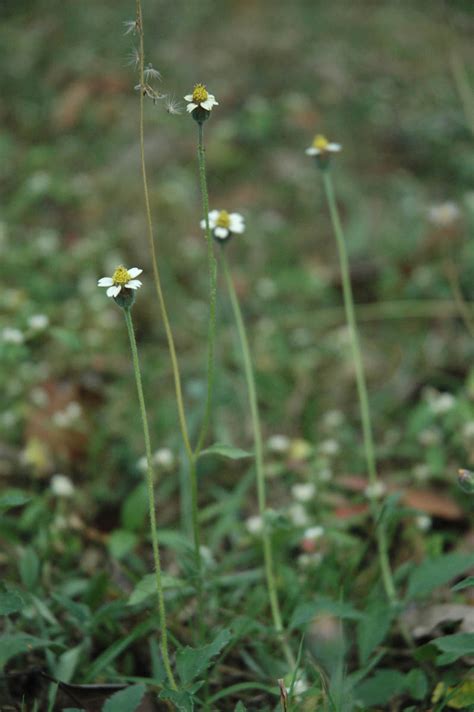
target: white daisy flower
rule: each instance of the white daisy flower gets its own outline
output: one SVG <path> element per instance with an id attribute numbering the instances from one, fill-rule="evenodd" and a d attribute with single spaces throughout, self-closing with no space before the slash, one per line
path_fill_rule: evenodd
<path id="1" fill-rule="evenodd" d="M 36 331 L 40 331 L 46 329 L 49 324 L 49 319 L 47 315 L 43 314 L 34 314 L 28 318 L 28 325 L 32 330 Z"/>
<path id="2" fill-rule="evenodd" d="M 440 392 L 435 389 L 430 388 L 425 391 L 424 395 L 432 412 L 436 415 L 445 414 L 454 408 L 456 404 L 456 399 L 451 393 L 445 392 Z"/>
<path id="3" fill-rule="evenodd" d="M 1 331 L 1 337 L 4 343 L 16 344 L 19 345 L 24 342 L 24 336 L 21 330 L 16 328 L 6 327 Z"/>
<path id="4" fill-rule="evenodd" d="M 387 490 L 385 484 L 381 481 L 377 481 L 367 486 L 364 491 L 365 496 L 369 499 L 378 499 L 384 496 Z"/>
<path id="5" fill-rule="evenodd" d="M 415 517 L 415 524 L 419 531 L 426 532 L 430 530 L 432 526 L 432 521 L 431 517 L 425 514 L 421 514 Z"/>
<path id="6" fill-rule="evenodd" d="M 74 485 L 70 479 L 66 476 L 62 474 L 57 474 L 52 477 L 50 484 L 52 491 L 55 496 L 60 497 L 68 498 L 73 496 L 75 491 Z"/>
<path id="7" fill-rule="evenodd" d="M 462 433 L 464 438 L 467 440 L 473 440 L 474 438 L 474 421 L 468 421 L 463 427 Z"/>
<path id="8" fill-rule="evenodd" d="M 264 528 L 264 523 L 262 517 L 258 515 L 254 515 L 247 518 L 245 522 L 245 526 L 247 530 L 251 534 L 256 535 L 262 533 Z"/>
<path id="9" fill-rule="evenodd" d="M 283 453 L 287 452 L 290 446 L 290 439 L 285 435 L 278 434 L 272 436 L 268 438 L 267 442 L 267 446 L 270 451 L 277 453 Z"/>
<path id="10" fill-rule="evenodd" d="M 323 441 L 319 444 L 319 449 L 320 453 L 329 457 L 334 456 L 338 454 L 340 450 L 340 446 L 337 440 L 329 438 Z"/>
<path id="11" fill-rule="evenodd" d="M 210 112 L 215 105 L 218 105 L 214 95 L 208 93 L 206 87 L 202 84 L 196 84 L 192 94 L 184 96 L 185 101 L 187 101 L 187 111 L 190 113 L 199 107 L 200 107 Z"/>
<path id="12" fill-rule="evenodd" d="M 303 553 L 298 556 L 297 561 L 298 566 L 304 569 L 316 567 L 320 565 L 323 559 L 323 556 L 321 552 L 315 552 L 313 553 Z"/>
<path id="13" fill-rule="evenodd" d="M 318 156 L 323 155 L 329 153 L 336 153 L 341 151 L 342 147 L 339 143 L 332 143 L 327 140 L 325 136 L 319 134 L 315 136 L 315 137 L 311 146 L 305 150 L 307 155 L 314 156 Z"/>
<path id="14" fill-rule="evenodd" d="M 288 516 L 293 525 L 297 527 L 303 527 L 307 526 L 308 522 L 308 517 L 305 507 L 300 503 L 295 503 L 289 507 L 288 512 Z"/>
<path id="15" fill-rule="evenodd" d="M 311 501 L 314 497 L 316 493 L 316 486 L 312 483 L 300 483 L 292 486 L 291 491 L 293 498 L 298 501 L 303 503 Z"/>
<path id="16" fill-rule="evenodd" d="M 459 221 L 461 217 L 461 211 L 457 204 L 451 201 L 448 201 L 443 203 L 431 206 L 428 210 L 428 221 L 438 228 L 447 228 L 451 227 Z"/>
<path id="17" fill-rule="evenodd" d="M 144 271 L 136 267 L 128 269 L 123 266 L 119 266 L 115 271 L 112 277 L 104 277 L 98 280 L 98 287 L 107 287 L 107 297 L 117 297 L 124 288 L 135 290 L 142 286 L 142 282 L 136 278 Z"/>
<path id="18" fill-rule="evenodd" d="M 304 531 L 303 538 L 312 541 L 314 541 L 320 538 L 324 535 L 324 528 L 321 526 L 314 526 L 309 528 Z"/>
<path id="19" fill-rule="evenodd" d="M 225 240 L 233 234 L 242 234 L 245 230 L 244 217 L 238 213 L 229 213 L 225 210 L 212 210 L 209 214 L 209 226 L 215 238 L 221 240 Z M 200 225 L 202 229 L 206 228 L 206 220 L 201 220 Z"/>
<path id="20" fill-rule="evenodd" d="M 160 448 L 154 453 L 153 457 L 153 461 L 155 465 L 165 468 L 170 468 L 174 465 L 175 461 L 174 453 L 168 448 Z"/>

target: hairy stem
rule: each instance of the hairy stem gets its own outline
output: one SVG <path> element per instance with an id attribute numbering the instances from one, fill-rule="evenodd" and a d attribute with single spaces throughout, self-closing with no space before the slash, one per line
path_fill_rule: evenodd
<path id="1" fill-rule="evenodd" d="M 172 332 L 161 282 L 155 245 L 153 225 L 151 213 L 147 175 L 145 155 L 144 134 L 144 93 L 143 88 L 145 84 L 144 69 L 144 35 L 141 0 L 136 0 L 136 26 L 139 39 L 139 59 L 140 93 L 140 107 L 139 122 L 141 169 L 146 213 L 147 229 L 147 235 L 153 270 L 153 276 L 161 314 L 164 326 L 172 365 L 180 429 L 188 457 L 192 457 L 192 449 L 189 437 L 182 391 L 180 371 Z"/>
<path id="2" fill-rule="evenodd" d="M 340 262 L 345 310 L 347 322 L 349 328 L 360 410 L 365 454 L 370 485 L 374 487 L 377 482 L 377 474 L 373 435 L 367 389 L 358 333 L 356 322 L 348 256 L 342 227 L 335 198 L 333 185 L 329 168 L 325 168 L 322 172 L 324 187 L 332 224 L 337 244 Z M 383 582 L 387 597 L 392 604 L 396 601 L 396 593 L 388 556 L 385 527 L 383 522 L 379 520 L 376 531 L 379 559 Z M 376 515 L 374 501 L 372 497 L 372 511 Z"/>
<path id="3" fill-rule="evenodd" d="M 129 338 L 141 416 L 144 437 L 147 462 L 147 472 L 146 477 L 149 508 L 150 531 L 152 544 L 160 620 L 161 636 L 161 649 L 164 667 L 170 684 L 173 689 L 178 689 L 172 671 L 169 658 L 165 603 L 162 582 L 161 566 L 159 548 L 155 510 L 154 479 L 152 461 L 152 454 L 149 430 L 137 347 L 130 309 L 125 307 L 124 314 Z"/>
<path id="4" fill-rule="evenodd" d="M 206 172 L 205 153 L 203 135 L 203 124 L 198 122 L 198 158 L 203 217 L 205 224 L 205 233 L 207 244 L 209 280 L 209 318 L 208 341 L 207 387 L 206 404 L 202 424 L 194 453 L 198 456 L 204 444 L 209 427 L 212 405 L 212 399 L 214 379 L 214 363 L 216 320 L 217 263 L 214 255 L 213 242 L 209 222 L 209 203 Z"/>
<path id="5" fill-rule="evenodd" d="M 264 520 L 266 508 L 266 490 L 261 427 L 254 374 L 249 345 L 241 310 L 236 292 L 227 262 L 223 247 L 221 251 L 223 270 L 236 323 L 239 340 L 242 352 L 245 376 L 247 385 L 254 439 L 258 505 L 260 517 Z M 285 638 L 276 585 L 271 538 L 264 523 L 262 533 L 262 539 L 265 573 L 268 592 L 273 621 L 276 630 L 283 647 L 284 654 L 290 667 L 294 667 L 295 661 L 291 650 Z"/>

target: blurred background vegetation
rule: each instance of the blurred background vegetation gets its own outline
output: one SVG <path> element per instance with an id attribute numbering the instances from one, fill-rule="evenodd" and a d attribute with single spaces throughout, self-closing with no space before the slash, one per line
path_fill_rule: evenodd
<path id="1" fill-rule="evenodd" d="M 304 151 L 318 131 L 344 146 L 334 162 L 334 177 L 349 246 L 383 477 L 410 480 L 414 472 L 448 485 L 456 466 L 474 464 L 474 440 L 461 429 L 474 418 L 474 345 L 453 295 L 452 276 L 467 300 L 472 299 L 474 271 L 474 188 L 473 137 L 453 71 L 462 64 L 472 76 L 474 14 L 471 1 L 375 1 L 347 2 L 244 0 L 144 0 L 146 57 L 162 74 L 159 90 L 179 100 L 201 81 L 220 101 L 205 129 L 211 207 L 244 213 L 248 230 L 227 248 L 251 335 L 266 435 L 281 433 L 310 442 L 314 448 L 327 436 L 325 413 L 339 408 L 345 417 L 336 434 L 339 448 L 335 468 L 343 472 L 363 473 L 363 458 L 354 454 L 360 435 L 335 248 L 318 173 Z M 66 472 L 80 488 L 79 507 L 101 530 L 115 528 L 117 504 L 142 480 L 137 462 L 143 453 L 124 325 L 119 310 L 95 284 L 120 263 L 144 267 L 144 283 L 134 310 L 155 446 L 180 450 L 170 364 L 151 277 L 139 164 L 137 76 L 133 63 L 134 34 L 124 35 L 124 22 L 134 19 L 134 0 L 63 2 L 56 0 L 1 2 L 0 229 L 3 281 L 0 308 L 3 336 L 0 346 L 2 485 L 46 487 L 53 472 Z M 207 313 L 207 272 L 196 164 L 196 127 L 185 111 L 176 117 L 150 101 L 146 108 L 146 148 L 160 267 L 176 338 L 191 421 L 198 421 L 205 385 Z M 251 444 L 245 391 L 229 305 L 223 288 L 219 294 L 218 369 L 213 439 L 248 448 Z M 225 472 L 209 462 L 202 468 L 215 476 L 201 481 L 205 500 L 213 501 L 240 476 L 238 465 Z M 428 407 L 427 387 L 452 394 L 456 402 L 443 421 Z M 169 505 L 161 515 L 171 523 L 178 515 L 173 495 L 180 478 L 170 478 L 161 487 Z M 38 329 L 32 316 L 46 314 L 50 326 Z M 440 213 L 432 209 L 449 201 L 455 204 Z"/>
<path id="2" fill-rule="evenodd" d="M 447 258 L 455 264 L 466 299 L 471 297 L 474 269 L 474 245 L 467 239 L 474 220 L 472 137 L 453 75 L 453 59 L 472 67 L 474 14 L 470 2 L 273 2 L 249 0 L 144 2 L 147 58 L 164 76 L 158 90 L 180 99 L 199 81 L 205 82 L 221 103 L 206 128 L 211 206 L 241 212 L 247 219 L 247 234 L 230 246 L 231 260 L 251 332 L 266 429 L 317 441 L 321 416 L 327 409 L 342 408 L 350 418 L 356 415 L 335 251 L 318 175 L 304 151 L 317 131 L 344 145 L 333 169 L 349 243 L 364 343 L 379 443 L 390 433 L 403 441 L 409 419 L 406 412 L 425 385 L 456 392 L 468 373 L 473 352 L 471 338 L 460 320 L 445 267 Z M 139 166 L 137 81 L 133 66 L 133 35 L 124 36 L 124 22 L 134 17 L 133 1 L 71 3 L 24 0 L 1 5 L 2 99 L 0 114 L 1 243 L 4 283 L 1 305 L 3 325 L 24 330 L 31 314 L 46 313 L 51 327 L 19 344 L 2 343 L 1 370 L 3 399 L 2 440 L 14 447 L 27 448 L 39 435 L 45 470 L 68 467 L 81 479 L 98 475 L 109 495 L 110 482 L 132 467 L 140 450 L 139 424 L 129 413 L 135 406 L 125 335 L 119 311 L 94 284 L 120 262 L 144 266 L 144 284 L 135 310 L 157 445 L 179 446 L 169 361 L 151 279 Z M 146 121 L 146 145 L 158 252 L 190 406 L 197 414 L 204 389 L 207 278 L 195 155 L 196 128 L 187 115 L 167 115 L 163 103 L 148 103 Z M 219 301 L 219 372 L 214 423 L 216 438 L 247 443 L 246 404 L 228 306 L 223 292 Z M 88 417 L 80 419 L 80 433 L 56 433 L 51 415 L 72 400 L 80 403 Z M 445 225 L 430 219 L 430 206 L 455 201 L 459 216 Z"/>
<path id="3" fill-rule="evenodd" d="M 473 7 L 471 0 L 362 0 L 355 2 L 244 0 L 144 0 L 146 59 L 163 74 L 155 89 L 179 101 L 201 81 L 220 101 L 205 128 L 211 207 L 243 213 L 248 227 L 227 249 L 250 334 L 266 438 L 282 434 L 290 443 L 284 455 L 266 452 L 277 549 L 285 618 L 315 591 L 341 599 L 346 593 L 370 613 L 373 573 L 365 526 L 364 471 L 354 379 L 343 309 L 337 255 L 318 172 L 304 151 L 318 132 L 344 146 L 333 162 L 335 184 L 348 242 L 382 478 L 392 488 L 404 488 L 406 503 L 432 518 L 399 527 L 392 558 L 395 567 L 416 555 L 420 559 L 472 544 L 469 533 L 469 501 L 455 485 L 456 468 L 474 466 L 474 331 L 470 300 L 474 298 Z M 140 645 L 113 670 L 107 652 L 129 629 L 126 595 L 150 568 L 142 465 L 143 445 L 125 327 L 119 308 L 95 285 L 120 263 L 145 269 L 134 312 L 159 475 L 159 510 L 166 572 L 181 574 L 172 550 L 179 547 L 176 522 L 189 529 L 189 492 L 181 452 L 170 363 L 152 280 L 139 161 L 137 75 L 134 63 L 134 35 L 123 33 L 135 14 L 135 1 L 0 0 L 0 244 L 2 283 L 0 303 L 0 487 L 25 489 L 34 495 L 22 510 L 1 519 L 0 577 L 32 593 L 18 621 L 19 629 L 49 635 L 72 649 L 48 658 L 49 670 L 64 680 L 146 674 Z M 191 428 L 198 427 L 206 385 L 207 265 L 196 161 L 196 125 L 186 113 L 170 115 L 163 100 L 146 104 L 146 150 L 160 268 L 176 340 Z M 200 494 L 208 555 L 232 583 L 223 599 L 214 591 L 209 607 L 219 626 L 245 608 L 261 620 L 268 603 L 258 581 L 261 553 L 244 521 L 256 511 L 253 475 L 246 461 L 230 462 L 205 457 L 200 464 Z M 218 300 L 217 378 L 212 440 L 250 449 L 252 440 L 240 355 L 226 293 L 222 287 Z M 233 674 L 275 681 L 275 661 L 261 648 L 262 674 L 237 657 Z M 300 528 L 315 523 L 329 528 L 328 541 L 309 560 Z M 312 514 L 292 507 L 292 485 L 318 481 L 318 497 L 308 505 Z M 189 616 L 177 592 L 171 615 L 174 632 L 183 643 L 189 640 Z M 129 644 L 150 630 L 147 621 L 133 630 Z M 53 476 L 60 473 L 70 478 L 69 495 Z M 234 572 L 255 568 L 239 587 Z M 279 519 L 282 511 L 296 529 Z"/>

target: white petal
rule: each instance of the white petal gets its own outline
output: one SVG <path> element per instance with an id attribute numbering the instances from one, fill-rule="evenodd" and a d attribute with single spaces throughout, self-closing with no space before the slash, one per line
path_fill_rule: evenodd
<path id="1" fill-rule="evenodd" d="M 315 156 L 313 155 L 318 155 L 321 153 L 320 149 L 318 149 L 314 147 L 310 147 L 306 149 L 305 153 L 308 155 Z"/>
<path id="2" fill-rule="evenodd" d="M 209 213 L 208 217 L 209 223 L 210 228 L 213 229 L 216 227 L 218 218 L 220 214 L 220 211 L 216 210 L 214 210 Z"/>
<path id="3" fill-rule="evenodd" d="M 144 270 L 135 267 L 127 270 L 129 274 L 132 278 L 133 279 L 140 275 L 143 271 Z"/>
<path id="4" fill-rule="evenodd" d="M 244 219 L 242 215 L 238 213 L 230 213 L 230 215 L 229 216 L 231 220 L 235 220 L 244 221 Z"/>
<path id="5" fill-rule="evenodd" d="M 189 95 L 184 96 L 184 100 L 188 102 L 192 102 L 193 98 L 193 95 L 191 94 Z"/>
<path id="6" fill-rule="evenodd" d="M 112 285 L 113 285 L 113 279 L 109 277 L 105 277 L 98 280 L 98 286 L 103 287 L 108 287 Z"/>
<path id="7" fill-rule="evenodd" d="M 339 152 L 342 148 L 342 146 L 340 144 L 336 143 L 329 143 L 326 148 L 327 151 L 332 152 Z"/>
<path id="8" fill-rule="evenodd" d="M 190 113 L 196 109 L 198 105 L 194 103 L 189 103 L 186 108 L 188 113 Z"/>
<path id="9" fill-rule="evenodd" d="M 245 226 L 243 222 L 234 222 L 234 224 L 231 220 L 230 227 L 230 231 L 234 233 L 241 234 L 245 231 Z"/>
<path id="10" fill-rule="evenodd" d="M 201 229 L 205 229 L 206 227 L 206 222 L 204 219 L 200 221 L 200 225 Z"/>
<path id="11" fill-rule="evenodd" d="M 208 94 L 207 102 L 211 102 L 212 105 L 218 105 L 218 103 L 215 99 L 215 96 L 210 94 Z"/>
<path id="12" fill-rule="evenodd" d="M 221 227 L 217 227 L 214 231 L 215 236 L 219 238 L 223 239 L 227 238 L 229 234 L 229 230 L 226 228 Z"/>
<path id="13" fill-rule="evenodd" d="M 201 107 L 208 111 L 210 111 L 213 109 L 212 108 L 216 102 L 213 102 L 210 97 L 204 101 L 200 103 Z"/>
<path id="14" fill-rule="evenodd" d="M 124 286 L 127 288 L 133 289 L 137 289 L 142 286 L 142 282 L 139 280 L 131 280 Z"/>
<path id="15" fill-rule="evenodd" d="M 115 285 L 108 288 L 106 293 L 108 297 L 113 297 L 117 295 L 119 293 L 115 290 L 117 290 L 117 285 L 116 287 Z M 120 292 L 120 287 L 119 290 Z"/>

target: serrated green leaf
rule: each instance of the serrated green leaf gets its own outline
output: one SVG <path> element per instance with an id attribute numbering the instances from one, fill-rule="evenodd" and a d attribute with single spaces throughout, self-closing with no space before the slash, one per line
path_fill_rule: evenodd
<path id="1" fill-rule="evenodd" d="M 474 565 L 474 555 L 470 554 L 455 553 L 445 555 L 423 562 L 413 570 L 409 578 L 407 593 L 407 599 L 425 596 L 430 593 L 433 589 L 446 584 L 455 577 L 460 575 L 467 569 Z"/>
<path id="2" fill-rule="evenodd" d="M 462 590 L 466 588 L 474 586 L 474 576 L 470 576 L 460 582 L 451 588 L 452 591 L 457 591 Z"/>
<path id="3" fill-rule="evenodd" d="M 135 712 L 145 694 L 146 690 L 145 686 L 141 684 L 131 686 L 112 695 L 105 703 L 102 709 L 102 712 Z"/>
<path id="4" fill-rule="evenodd" d="M 253 454 L 249 452 L 236 447 L 220 443 L 215 443 L 201 452 L 200 457 L 207 455 L 218 455 L 229 459 L 236 460 L 253 457 Z"/>
<path id="5" fill-rule="evenodd" d="M 428 692 L 428 682 L 426 676 L 422 670 L 418 669 L 413 669 L 406 675 L 406 682 L 407 688 L 413 698 L 419 701 L 423 700 L 426 696 Z"/>
<path id="6" fill-rule="evenodd" d="M 5 511 L 11 508 L 17 507 L 23 505 L 33 498 L 29 495 L 28 495 L 20 490 L 9 490 L 0 496 L 0 511 Z"/>
<path id="7" fill-rule="evenodd" d="M 357 626 L 357 639 L 359 654 L 361 665 L 365 665 L 374 649 L 383 641 L 390 628 L 393 618 L 393 612 L 390 606 L 384 604 L 366 610 L 363 616 L 360 620 Z"/>
<path id="8" fill-rule="evenodd" d="M 359 684 L 356 689 L 356 695 L 357 701 L 361 702 L 369 708 L 375 705 L 382 705 L 389 702 L 394 696 L 405 692 L 407 686 L 405 675 L 396 670 L 388 669 L 380 669 L 370 678 Z"/>
<path id="9" fill-rule="evenodd" d="M 330 614 L 341 618 L 357 620 L 362 618 L 363 614 L 355 609 L 348 603 L 321 598 L 314 602 L 301 604 L 296 608 L 290 621 L 289 628 L 296 628 L 309 622 L 318 615 L 323 614 Z"/>
<path id="10" fill-rule="evenodd" d="M 44 648 L 56 645 L 53 641 L 36 637 L 28 634 L 20 633 L 0 636 L 0 669 L 2 669 L 8 661 L 18 655 L 28 653 L 34 649 Z"/>
<path id="11" fill-rule="evenodd" d="M 149 597 L 156 594 L 156 574 L 146 574 L 136 586 L 132 592 L 128 600 L 127 605 L 136 605 L 147 599 Z M 162 574 L 162 585 L 164 589 L 180 589 L 186 586 L 185 581 L 167 574 Z"/>
<path id="12" fill-rule="evenodd" d="M 63 683 L 70 683 L 73 677 L 78 665 L 83 646 L 80 644 L 66 651 L 59 657 L 54 669 L 54 676 Z"/>
<path id="13" fill-rule="evenodd" d="M 107 543 L 110 552 L 113 558 L 120 560 L 133 550 L 137 543 L 137 535 L 130 531 L 120 529 L 116 529 L 110 536 Z"/>
<path id="14" fill-rule="evenodd" d="M 222 629 L 211 644 L 197 648 L 192 648 L 188 646 L 179 651 L 176 657 L 176 665 L 179 676 L 183 685 L 187 685 L 207 670 L 211 662 L 212 658 L 218 654 L 232 638 L 231 632 L 226 629 Z"/>
<path id="15" fill-rule="evenodd" d="M 460 655 L 453 652 L 443 653 L 436 657 L 436 664 L 439 666 L 445 666 L 450 665 L 459 659 Z"/>
<path id="16" fill-rule="evenodd" d="M 194 704 L 192 695 L 188 692 L 183 690 L 181 691 L 177 691 L 170 689 L 165 689 L 160 693 L 159 698 L 163 700 L 170 700 L 175 705 L 176 709 L 180 712 L 193 712 L 194 708 Z"/>
<path id="17" fill-rule="evenodd" d="M 13 592 L 5 592 L 0 594 L 0 615 L 9 615 L 13 613 L 17 612 L 21 610 L 26 606 L 22 598 L 19 593 Z"/>
<path id="18" fill-rule="evenodd" d="M 22 582 L 27 589 L 32 591 L 36 586 L 39 577 L 40 565 L 39 559 L 33 548 L 29 547 L 24 550 L 24 552 L 20 559 L 19 566 L 20 575 Z"/>
<path id="19" fill-rule="evenodd" d="M 474 654 L 474 633 L 460 633 L 444 636 L 433 640 L 432 643 L 434 645 L 443 652 L 450 653 L 455 653 L 459 655 L 470 655 Z"/>
<path id="20" fill-rule="evenodd" d="M 122 505 L 120 519 L 123 528 L 130 531 L 136 531 L 142 529 L 147 520 L 148 508 L 148 498 L 146 485 L 141 483 L 126 497 Z"/>
<path id="21" fill-rule="evenodd" d="M 97 657 L 89 668 L 86 677 L 86 682 L 96 679 L 102 670 L 110 664 L 132 644 L 138 639 L 145 635 L 156 626 L 156 620 L 149 618 L 136 626 L 126 637 L 117 639 L 110 647 L 105 650 Z"/>

